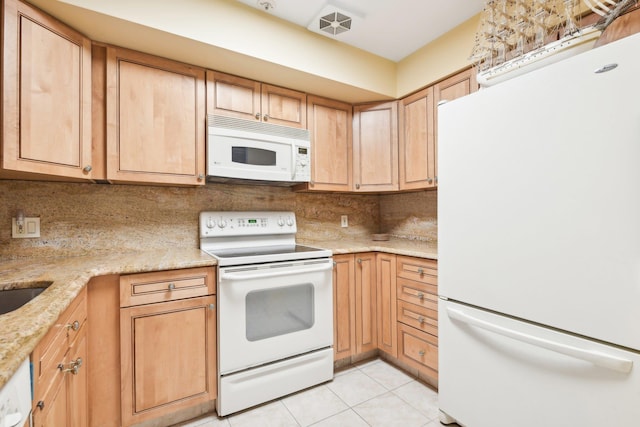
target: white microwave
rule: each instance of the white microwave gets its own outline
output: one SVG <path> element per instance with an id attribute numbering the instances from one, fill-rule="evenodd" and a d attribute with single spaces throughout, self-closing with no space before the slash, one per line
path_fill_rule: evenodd
<path id="1" fill-rule="evenodd" d="M 214 182 L 260 182 L 287 185 L 310 181 L 310 135 L 308 130 L 276 125 L 255 121 L 216 115 L 208 115 L 207 148 L 207 180 Z"/>

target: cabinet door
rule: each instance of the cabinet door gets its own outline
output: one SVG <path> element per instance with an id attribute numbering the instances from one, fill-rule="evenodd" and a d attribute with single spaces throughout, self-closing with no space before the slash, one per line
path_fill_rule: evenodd
<path id="1" fill-rule="evenodd" d="M 163 416 L 176 411 L 208 402 L 216 398 L 216 358 L 215 354 L 216 324 L 215 295 L 174 301 L 123 308 L 120 312 L 122 403 L 122 424 L 127 426 Z"/>
<path id="2" fill-rule="evenodd" d="M 203 185 L 205 173 L 205 73 L 203 69 L 124 49 L 109 47 L 107 51 L 107 177 L 110 181 L 181 185 Z"/>
<path id="3" fill-rule="evenodd" d="M 214 114 L 240 118 L 248 120 L 260 120 L 261 114 L 260 98 L 261 84 L 256 81 L 213 71 L 207 70 L 206 74 L 207 78 L 207 114 Z"/>
<path id="4" fill-rule="evenodd" d="M 30 176 L 22 173 L 83 179 L 91 179 L 91 42 L 87 38 L 53 18 L 26 4 L 15 0 L 5 0 L 3 17 L 2 106 L 2 176 L 23 178 Z"/>
<path id="5" fill-rule="evenodd" d="M 354 107 L 353 131 L 354 183 L 355 191 L 369 192 L 398 190 L 398 130 L 397 101 L 385 103 L 361 105 Z"/>
<path id="6" fill-rule="evenodd" d="M 304 93 L 280 87 L 262 84 L 261 93 L 261 112 L 263 121 L 273 124 L 305 129 L 307 125 L 306 98 L 306 94 Z"/>
<path id="7" fill-rule="evenodd" d="M 396 299 L 396 256 L 391 254 L 378 253 L 376 261 L 377 267 L 377 297 L 378 301 L 377 314 L 378 349 L 387 353 L 393 357 L 397 357 Z"/>
<path id="8" fill-rule="evenodd" d="M 32 413 L 33 427 L 68 426 L 68 403 L 67 383 L 65 378 L 61 375 L 51 386 L 44 399 L 40 400 L 34 408 Z"/>
<path id="9" fill-rule="evenodd" d="M 435 148 L 436 160 L 437 158 L 437 106 L 444 102 L 448 102 L 477 91 L 478 87 L 476 79 L 476 72 L 475 68 L 470 68 L 440 82 L 434 86 L 434 99 L 436 107 L 434 114 L 434 122 L 436 139 Z M 437 185 L 438 170 L 436 161 L 435 166 L 435 184 Z M 460 125 L 463 126 L 462 122 Z"/>
<path id="10" fill-rule="evenodd" d="M 356 255 L 355 277 L 356 283 L 355 301 L 356 303 L 355 309 L 356 327 L 356 353 L 359 354 L 377 349 L 377 319 L 376 276 L 376 259 L 375 254 L 370 253 Z"/>
<path id="11" fill-rule="evenodd" d="M 432 86 L 401 100 L 399 108 L 400 123 L 399 146 L 399 186 L 400 190 L 417 189 L 423 189 L 435 187 L 436 166 L 437 161 L 436 156 L 434 125 L 434 90 Z"/>
<path id="12" fill-rule="evenodd" d="M 334 306 L 334 360 L 340 360 L 354 355 L 356 351 L 355 346 L 355 330 L 356 326 L 355 313 L 355 271 L 354 269 L 355 259 L 353 255 L 334 255 L 333 283 L 334 295 L 333 294 Z"/>
<path id="13" fill-rule="evenodd" d="M 351 191 L 353 179 L 352 166 L 352 106 L 349 104 L 313 96 L 308 96 L 307 111 L 309 129 L 311 134 L 311 181 L 308 188 L 312 190 L 335 191 Z"/>

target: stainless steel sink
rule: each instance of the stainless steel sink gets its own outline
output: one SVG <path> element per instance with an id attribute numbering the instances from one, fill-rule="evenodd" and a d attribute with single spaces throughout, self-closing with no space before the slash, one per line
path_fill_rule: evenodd
<path id="1" fill-rule="evenodd" d="M 46 289 L 51 283 L 42 283 L 35 287 L 22 288 L 16 289 L 0 290 L 0 315 L 10 312 L 19 308 L 36 297 Z"/>

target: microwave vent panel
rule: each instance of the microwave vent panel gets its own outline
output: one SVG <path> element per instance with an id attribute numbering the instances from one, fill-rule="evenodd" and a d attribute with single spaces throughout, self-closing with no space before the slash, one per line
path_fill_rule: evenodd
<path id="1" fill-rule="evenodd" d="M 218 115 L 208 115 L 208 127 L 235 130 L 239 130 L 259 134 L 309 141 L 310 139 L 310 134 L 309 130 L 271 124 L 258 121 L 242 119 Z"/>

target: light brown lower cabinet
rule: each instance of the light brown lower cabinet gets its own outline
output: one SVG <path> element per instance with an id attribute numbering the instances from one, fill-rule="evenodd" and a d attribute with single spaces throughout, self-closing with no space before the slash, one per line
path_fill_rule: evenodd
<path id="1" fill-rule="evenodd" d="M 429 379 L 431 383 L 437 384 L 438 360 L 438 340 L 436 336 L 423 332 L 419 329 L 408 326 L 406 324 L 398 322 L 397 326 L 398 330 L 398 342 L 399 354 L 398 359 L 409 366 L 417 369 L 421 376 L 425 376 Z"/>
<path id="2" fill-rule="evenodd" d="M 128 426 L 168 416 L 182 410 L 202 405 L 212 405 L 217 396 L 216 377 L 216 304 L 214 272 L 209 267 L 165 272 L 144 273 L 120 277 L 121 302 L 120 317 L 121 408 L 122 426 Z M 136 301 L 156 301 L 159 295 L 164 302 L 144 303 L 136 306 Z M 191 296 L 195 292 L 203 296 Z"/>
<path id="3" fill-rule="evenodd" d="M 358 254 L 334 255 L 334 361 L 346 359 L 355 361 L 374 353 L 377 349 L 376 263 L 376 255 L 372 253 L 362 253 Z"/>
<path id="4" fill-rule="evenodd" d="M 437 387 L 438 371 L 438 332 L 437 261 L 387 253 L 358 253 L 354 254 L 334 255 L 334 359 L 338 367 L 374 356 L 379 352 L 384 353 L 387 360 L 397 362 L 400 367 L 411 370 L 427 382 Z"/>
<path id="5" fill-rule="evenodd" d="M 376 265 L 377 269 L 377 298 L 378 304 L 377 308 L 378 322 L 377 328 L 378 334 L 378 348 L 392 357 L 397 357 L 396 304 L 396 256 L 391 254 L 382 253 L 378 253 Z"/>
<path id="6" fill-rule="evenodd" d="M 437 261 L 403 256 L 397 256 L 397 276 L 396 280 L 397 302 L 397 316 L 398 360 L 417 370 L 420 376 L 435 386 L 437 382 L 438 360 L 437 265 Z"/>
<path id="7" fill-rule="evenodd" d="M 88 409 L 87 402 L 87 321 L 86 290 L 83 290 L 35 348 L 31 356 L 31 361 L 33 365 L 34 395 L 32 412 L 33 418 L 33 426 L 40 427 L 58 426 L 79 427 L 87 426 Z"/>

